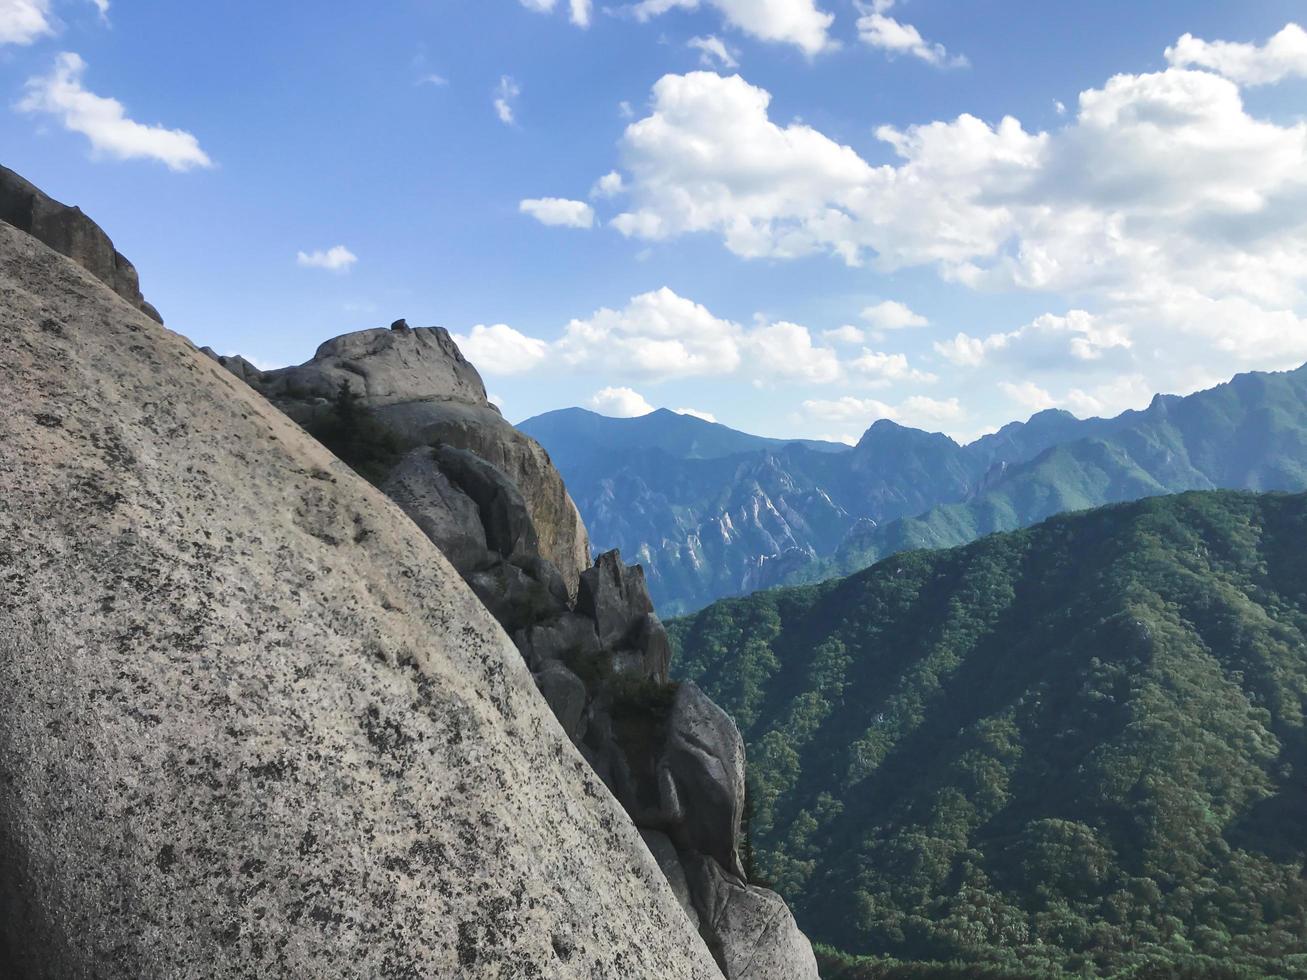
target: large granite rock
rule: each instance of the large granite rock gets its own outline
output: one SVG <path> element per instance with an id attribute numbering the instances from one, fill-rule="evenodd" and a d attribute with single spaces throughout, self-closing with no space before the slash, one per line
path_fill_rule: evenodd
<path id="1" fill-rule="evenodd" d="M 556 468 L 539 444 L 510 425 L 489 401 L 477 370 L 464 358 L 446 329 L 409 327 L 366 330 L 337 337 L 321 345 L 306 364 L 250 375 L 238 364 L 228 366 L 297 421 L 306 421 L 336 394 L 346 380 L 377 419 L 411 445 L 441 444 L 470 452 L 508 476 L 525 501 L 539 540 L 541 554 L 560 571 L 571 594 L 575 596 L 580 573 L 590 564 L 590 547 L 584 526 Z"/>
<path id="2" fill-rule="evenodd" d="M 683 858 L 689 886 L 698 914 L 700 931 L 727 980 L 818 980 L 818 968 L 810 943 L 799 929 L 783 900 L 772 891 L 749 885 L 724 871 L 713 859 L 699 855 L 690 855 Z"/>
<path id="3" fill-rule="evenodd" d="M 745 876 L 737 849 L 743 811 L 745 790 L 745 751 L 742 738 L 732 719 L 691 681 L 680 685 L 667 722 L 666 737 L 658 763 L 658 780 L 662 809 L 669 821 L 670 832 L 680 846 L 708 855 L 737 877 Z"/>
<path id="4" fill-rule="evenodd" d="M 68 206 L 54 200 L 15 172 L 0 166 L 0 219 L 37 238 L 51 248 L 75 261 L 133 306 L 162 323 L 161 315 L 142 297 L 137 273 L 133 265 L 115 249 L 107 234 L 78 208 Z"/>
<path id="5" fill-rule="evenodd" d="M 484 566 L 489 549 L 477 504 L 450 481 L 437 463 L 434 450 L 428 447 L 419 447 L 409 452 L 391 472 L 380 489 L 401 507 L 464 577 Z"/>
<path id="6" fill-rule="evenodd" d="M 439 551 L 390 500 L 362 481 L 259 396 L 175 335 L 126 305 L 88 271 L 8 224 L 0 224 L 0 718 L 0 952 L 0 975 L 29 978 L 372 977 L 711 978 L 719 973 L 638 834 L 554 720 L 519 654 Z"/>
<path id="7" fill-rule="evenodd" d="M 639 565 L 628 566 L 623 563 L 619 551 L 613 550 L 599 556 L 592 567 L 581 573 L 577 603 L 577 610 L 595 620 L 601 642 L 607 646 L 620 647 L 632 642 L 643 622 L 643 618 L 655 611 L 644 580 L 643 570 Z"/>

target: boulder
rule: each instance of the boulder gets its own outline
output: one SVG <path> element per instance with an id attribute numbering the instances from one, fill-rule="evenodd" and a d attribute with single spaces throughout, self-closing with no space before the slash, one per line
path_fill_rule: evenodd
<path id="1" fill-rule="evenodd" d="M 559 570 L 571 596 L 576 594 L 580 572 L 590 564 L 589 541 L 581 518 L 549 456 L 535 441 L 512 427 L 488 399 L 483 383 L 475 368 L 463 357 L 452 337 L 442 328 L 410 328 L 401 320 L 393 328 L 366 330 L 340 336 L 321 345 L 312 359 L 305 364 L 264 372 L 250 383 L 295 420 L 306 423 L 348 381 L 366 408 L 402 440 L 413 446 L 435 443 L 472 452 L 507 476 L 523 497 L 540 542 L 540 553 Z"/>
<path id="2" fill-rule="evenodd" d="M 539 543 L 531 517 L 521 493 L 508 476 L 472 451 L 438 444 L 430 453 L 445 477 L 477 506 L 487 547 L 509 561 L 519 562 L 539 558 Z"/>
<path id="3" fill-rule="evenodd" d="M 533 625 L 522 632 L 518 645 L 531 667 L 538 670 L 543 663 L 550 660 L 558 660 L 567 663 L 592 662 L 597 664 L 600 648 L 593 621 L 577 614 L 565 611 L 553 619 Z"/>
<path id="4" fill-rule="evenodd" d="M 219 355 L 211 347 L 200 347 L 200 352 L 213 359 L 237 377 L 249 384 L 254 385 L 262 376 L 263 372 L 242 356 L 238 355 Z"/>
<path id="5" fill-rule="evenodd" d="M 731 718 L 692 682 L 685 682 L 678 688 L 667 723 L 666 739 L 659 758 L 657 775 L 661 810 L 670 824 L 669 832 L 680 847 L 711 856 L 729 872 L 742 878 L 744 874 L 737 847 L 743 813 L 745 789 L 745 748 L 739 732 Z"/>
<path id="6" fill-rule="evenodd" d="M 537 685 L 549 706 L 567 734 L 575 742 L 579 742 L 585 731 L 584 715 L 587 703 L 586 687 L 579 677 L 558 661 L 550 660 L 545 662 L 534 676 Z"/>
<path id="7" fill-rule="evenodd" d="M 226 370 L 130 306 L 87 270 L 9 225 L 0 223 L 0 379 L 0 745 L 0 954 L 9 958 L 6 975 L 28 978 L 289 977 L 495 977 L 712 979 L 720 974 L 636 830 L 583 760 L 540 696 L 520 655 L 441 553 L 397 507 Z"/>
<path id="8" fill-rule="evenodd" d="M 68 206 L 54 200 L 15 172 L 0 166 L 0 219 L 28 234 L 80 265 L 130 304 L 158 322 L 162 322 L 160 315 L 142 296 L 137 272 L 132 264 L 116 250 L 107 234 L 78 208 Z"/>
<path id="9" fill-rule="evenodd" d="M 779 895 L 769 890 L 744 884 L 740 879 L 727 873 L 711 858 L 700 855 L 688 855 L 684 862 L 689 888 L 697 908 L 700 932 L 728 980 L 818 980 L 818 968 L 810 943 L 797 926 L 791 912 Z"/>
<path id="10" fill-rule="evenodd" d="M 478 504 L 449 480 L 437 463 L 433 449 L 422 447 L 409 451 L 381 485 L 382 491 L 399 505 L 465 578 L 492 563 Z"/>
<path id="11" fill-rule="evenodd" d="M 653 610 L 641 566 L 625 566 L 618 551 L 614 550 L 598 556 L 593 566 L 581 573 L 576 609 L 596 622 L 601 644 L 610 649 L 634 647 L 644 620 Z"/>

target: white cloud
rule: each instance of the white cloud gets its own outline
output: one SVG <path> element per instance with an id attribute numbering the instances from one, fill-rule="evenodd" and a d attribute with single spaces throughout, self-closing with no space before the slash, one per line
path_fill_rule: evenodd
<path id="1" fill-rule="evenodd" d="M 930 428 L 942 425 L 952 425 L 965 420 L 968 416 L 957 398 L 938 400 L 922 396 L 911 396 L 895 406 L 880 400 L 844 396 L 836 399 L 803 401 L 802 411 L 808 418 L 830 422 L 857 423 L 865 428 L 879 419 L 888 419 L 904 425 L 921 428 Z"/>
<path id="2" fill-rule="evenodd" d="M 520 86 L 515 82 L 511 76 L 503 75 L 496 87 L 493 102 L 497 116 L 505 125 L 512 125 L 515 121 L 515 103 L 521 92 Z M 529 5 L 532 0 L 523 0 Z"/>
<path id="3" fill-rule="evenodd" d="M 466 335 L 454 335 L 454 340 L 463 354 L 478 370 L 492 375 L 505 376 L 529 372 L 539 366 L 548 356 L 548 344 L 541 340 L 529 337 L 503 323 L 488 326 L 478 324 Z"/>
<path id="4" fill-rule="evenodd" d="M 633 119 L 635 115 L 635 111 L 630 102 L 626 100 L 623 100 L 618 103 L 618 108 L 619 116 L 624 119 Z"/>
<path id="5" fill-rule="evenodd" d="M 877 352 L 864 347 L 860 355 L 848 365 L 851 376 L 864 381 L 873 386 L 881 386 L 904 382 L 924 384 L 934 383 L 938 380 L 937 376 L 911 367 L 906 355 Z"/>
<path id="6" fill-rule="evenodd" d="M 951 340 L 934 343 L 935 351 L 956 365 L 978 366 L 1000 351 L 1007 358 L 1025 367 L 1050 369 L 1072 367 L 1083 370 L 1092 362 L 1104 361 L 1110 354 L 1129 351 L 1133 345 L 1130 329 L 1118 322 L 1107 320 L 1083 310 L 1072 310 L 1064 315 L 1044 314 L 1017 330 L 978 338 L 960 332 Z"/>
<path id="7" fill-rule="evenodd" d="M 788 322 L 779 322 L 756 328 L 747 335 L 744 346 L 748 350 L 750 367 L 766 378 L 786 379 L 817 384 L 832 382 L 841 376 L 840 364 L 834 350 L 813 345 L 811 335 L 806 327 Z"/>
<path id="8" fill-rule="evenodd" d="M 590 197 L 595 198 L 611 198 L 624 193 L 626 189 L 622 175 L 616 171 L 612 171 L 597 180 L 590 191 Z"/>
<path id="9" fill-rule="evenodd" d="M 861 15 L 856 24 L 860 40 L 870 46 L 887 52 L 892 55 L 909 55 L 936 67 L 947 68 L 968 66 L 968 60 L 963 56 L 951 56 L 942 44 L 926 42 L 916 27 L 902 23 L 887 14 L 895 5 L 896 0 L 872 0 L 870 5 L 854 1 Z"/>
<path id="10" fill-rule="evenodd" d="M 1273 84 L 1289 77 L 1307 77 L 1307 31 L 1291 22 L 1260 47 L 1255 44 L 1219 41 L 1209 42 L 1187 33 L 1165 52 L 1168 62 L 1175 67 L 1193 67 L 1209 69 L 1241 85 L 1254 86 Z"/>
<path id="11" fill-rule="evenodd" d="M 552 11 L 556 4 L 556 0 L 520 0 L 521 4 L 529 10 L 538 13 L 548 13 Z"/>
<path id="12" fill-rule="evenodd" d="M 903 303 L 890 300 L 865 308 L 860 316 L 878 330 L 893 330 L 926 326 L 930 323 L 927 318 L 916 313 Z"/>
<path id="13" fill-rule="evenodd" d="M 337 245 L 326 250 L 319 250 L 308 253 L 301 251 L 297 253 L 297 263 L 300 267 L 321 269 L 341 273 L 348 271 L 358 260 L 356 255 L 343 245 Z"/>
<path id="14" fill-rule="evenodd" d="M 738 67 L 736 56 L 721 39 L 713 35 L 692 37 L 686 45 L 699 51 L 701 64 L 709 68 L 719 67 L 727 69 L 733 69 Z"/>
<path id="15" fill-rule="evenodd" d="M 108 14 L 111 7 L 110 0 L 89 0 L 96 8 L 102 21 L 107 21 Z"/>
<path id="16" fill-rule="evenodd" d="M 54 33 L 49 18 L 49 0 L 0 0 L 0 44 L 29 45 L 39 38 Z"/>
<path id="17" fill-rule="evenodd" d="M 570 18 L 572 23 L 579 27 L 585 28 L 590 25 L 592 12 L 592 0 L 570 0 Z"/>
<path id="18" fill-rule="evenodd" d="M 818 8 L 815 0 L 703 0 L 704 4 L 717 9 L 727 24 L 760 40 L 794 45 L 810 57 L 837 44 L 827 33 L 835 17 Z M 701 0 L 641 0 L 626 9 L 642 22 L 674 9 L 692 10 L 700 8 Z"/>
<path id="19" fill-rule="evenodd" d="M 831 343 L 850 344 L 862 344 L 867 338 L 866 332 L 855 326 L 846 324 L 836 328 L 826 330 L 822 332 L 822 338 Z"/>
<path id="20" fill-rule="evenodd" d="M 596 411 L 611 417 L 624 418 L 639 417 L 653 412 L 654 408 L 642 395 L 628 387 L 605 387 L 594 394 L 589 401 L 590 407 Z"/>
<path id="21" fill-rule="evenodd" d="M 1119 75 L 1079 96 L 1078 104 L 1048 132 L 1026 130 L 1015 117 L 989 122 L 971 116 L 876 132 L 897 158 L 879 167 L 808 125 L 772 121 L 769 93 L 742 80 L 704 72 L 665 76 L 655 84 L 648 112 L 627 127 L 619 145 L 627 206 L 611 223 L 625 236 L 659 242 L 692 233 L 715 234 L 737 256 L 786 259 L 824 251 L 851 265 L 872 265 L 884 272 L 931 265 L 945 281 L 988 291 L 1018 290 L 1074 297 L 1081 310 L 983 337 L 965 333 L 935 343 L 935 353 L 956 364 L 978 364 L 994 358 L 1042 372 L 1094 369 L 1144 373 L 1159 389 L 1191 374 L 1206 376 L 1250 368 L 1279 369 L 1307 361 L 1307 243 L 1307 121 L 1276 122 L 1249 111 L 1235 82 L 1208 71 L 1173 67 L 1156 73 Z M 846 334 L 827 334 L 826 340 L 858 343 Z M 1252 69 L 1226 70 L 1259 79 Z"/>
<path id="22" fill-rule="evenodd" d="M 545 225 L 579 228 L 591 228 L 594 222 L 594 212 L 590 205 L 584 202 L 557 198 L 523 199 L 519 205 L 520 212 L 529 215 Z"/>
<path id="23" fill-rule="evenodd" d="M 1032 382 L 1027 381 L 1016 383 L 1003 381 L 997 386 L 1005 395 L 1023 408 L 1032 412 L 1037 412 L 1056 407 L 1058 402 L 1050 393 Z"/>
<path id="24" fill-rule="evenodd" d="M 417 84 L 421 85 L 425 84 L 437 87 L 443 87 L 449 84 L 448 78 L 435 73 L 427 73 L 419 77 Z"/>
<path id="25" fill-rule="evenodd" d="M 691 408 L 680 408 L 673 410 L 678 414 L 689 416 L 711 423 L 717 423 L 717 418 L 711 413 Z"/>
<path id="26" fill-rule="evenodd" d="M 128 118 L 124 106 L 117 100 L 96 95 L 82 88 L 82 77 L 87 65 L 77 54 L 65 52 L 58 55 L 52 74 L 30 78 L 25 85 L 26 94 L 17 106 L 24 112 L 52 114 L 58 118 L 66 129 L 82 134 L 90 140 L 93 150 L 120 159 L 144 158 L 158 160 L 174 171 L 212 166 L 212 161 L 189 132 L 142 124 Z"/>
<path id="27" fill-rule="evenodd" d="M 665 288 L 636 296 L 621 310 L 602 308 L 586 319 L 573 319 L 555 346 L 563 363 L 573 367 L 594 367 L 635 377 L 662 379 L 729 374 L 740 368 L 743 331 L 739 325 L 716 317 L 705 308 Z"/>

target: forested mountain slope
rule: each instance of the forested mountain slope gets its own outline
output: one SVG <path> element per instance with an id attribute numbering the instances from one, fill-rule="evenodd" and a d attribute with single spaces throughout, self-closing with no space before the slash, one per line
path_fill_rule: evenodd
<path id="1" fill-rule="evenodd" d="M 1105 976 L 1126 967 L 1206 957 L 1268 976 L 1307 976 L 1307 884 L 1303 880 L 1307 818 L 1307 496 L 1193 492 L 1054 518 L 1036 527 L 945 551 L 903 553 L 843 580 L 725 600 L 673 625 L 680 671 L 733 713 L 749 743 L 753 838 L 759 872 L 785 893 L 810 936 L 853 952 L 932 960 L 964 960 Z M 1274 480 L 1253 447 L 1231 478 Z"/>

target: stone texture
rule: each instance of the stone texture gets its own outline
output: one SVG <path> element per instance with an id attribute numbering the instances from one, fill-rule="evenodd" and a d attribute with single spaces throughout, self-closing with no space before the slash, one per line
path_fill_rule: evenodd
<path id="1" fill-rule="evenodd" d="M 732 874 L 742 878 L 744 874 L 736 845 L 743 813 L 745 786 L 745 750 L 739 731 L 728 715 L 690 681 L 679 687 L 667 723 L 666 741 L 658 764 L 658 779 L 662 810 L 673 823 L 672 835 L 683 849 L 694 850 L 712 857 Z"/>
<path id="2" fill-rule="evenodd" d="M 696 929 L 700 927 L 698 911 L 695 906 L 686 874 L 675 846 L 666 834 L 653 830 L 641 829 L 640 834 L 666 877 L 678 901 Z"/>
<path id="3" fill-rule="evenodd" d="M 5 223 L 0 228 L 0 673 L 0 935 L 10 974 L 29 978 L 378 977 L 710 978 L 718 972 L 638 834 L 554 720 L 517 651 L 439 551 L 400 510 L 219 365 L 127 305 L 84 269 Z"/>
<path id="4" fill-rule="evenodd" d="M 574 742 L 582 738 L 585 728 L 585 712 L 587 705 L 587 694 L 585 686 L 581 679 L 559 661 L 551 660 L 545 662 L 534 676 L 537 686 L 565 731 Z"/>
<path id="5" fill-rule="evenodd" d="M 699 929 L 727 980 L 818 980 L 817 964 L 809 942 L 798 928 L 788 908 L 779 896 L 768 890 L 747 885 L 725 872 L 713 859 L 691 854 L 684 862 L 688 881 L 699 915 Z"/>
<path id="6" fill-rule="evenodd" d="M 514 429 L 488 400 L 481 378 L 443 328 L 408 328 L 366 330 L 337 337 L 321 345 L 310 362 L 267 372 L 248 382 L 296 420 L 303 421 L 335 395 L 342 381 L 347 381 L 377 418 L 411 445 L 438 443 L 473 453 L 508 476 L 525 501 L 540 542 L 540 552 L 560 571 L 571 595 L 576 593 L 580 572 L 590 564 L 590 544 L 578 512 L 549 456 L 534 440 Z"/>
<path id="7" fill-rule="evenodd" d="M 519 562 L 540 557 L 540 547 L 535 528 L 524 498 L 510 478 L 500 470 L 469 450 L 441 445 L 431 451 L 443 474 L 477 506 L 487 547 L 509 561 Z"/>
<path id="8" fill-rule="evenodd" d="M 448 480 L 437 463 L 432 448 L 420 447 L 409 452 L 389 475 L 381 487 L 382 491 L 399 505 L 465 578 L 486 564 L 489 551 L 477 504 Z"/>
<path id="9" fill-rule="evenodd" d="M 27 233 L 79 264 L 129 303 L 158 322 L 162 322 L 160 315 L 142 296 L 137 273 L 133 265 L 115 249 L 107 234 L 78 208 L 60 204 L 13 171 L 0 166 L 0 219 Z"/>
<path id="10" fill-rule="evenodd" d="M 613 648 L 632 646 L 644 616 L 654 612 L 640 566 L 627 566 L 621 560 L 620 553 L 614 550 L 600 555 L 593 566 L 581 573 L 576 610 L 595 620 L 602 645 Z"/>

